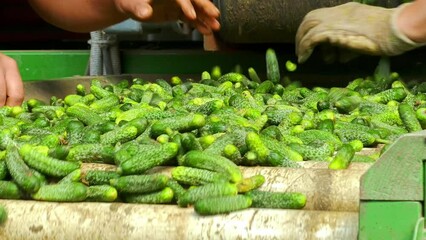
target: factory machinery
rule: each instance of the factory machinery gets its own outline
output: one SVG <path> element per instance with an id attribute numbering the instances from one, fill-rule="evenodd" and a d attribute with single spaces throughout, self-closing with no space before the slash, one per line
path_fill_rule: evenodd
<path id="1" fill-rule="evenodd" d="M 9 212 L 8 221 L 0 227 L 0 239 L 314 239 L 387 239 L 425 239 L 424 208 L 426 168 L 424 162 L 426 154 L 426 130 L 401 136 L 375 163 L 352 163 L 347 170 L 330 170 L 326 161 L 302 161 L 302 168 L 262 167 L 241 167 L 244 176 L 264 175 L 266 179 L 261 190 L 299 192 L 307 196 L 306 206 L 300 210 L 266 209 L 252 208 L 227 214 L 211 216 L 199 216 L 190 208 L 180 208 L 175 205 L 152 205 L 120 203 L 96 203 L 92 202 L 66 203 L 13 200 L 0 200 Z M 28 52 L 10 51 L 5 53 L 19 60 L 25 79 L 34 80 L 69 76 L 55 81 L 29 81 L 25 83 L 27 98 L 49 99 L 52 95 L 60 97 L 74 92 L 76 83 L 88 85 L 91 77 L 69 77 L 86 73 L 109 82 L 141 76 L 147 79 L 154 79 L 159 76 L 169 79 L 172 75 L 190 76 L 197 79 L 202 70 L 209 70 L 214 65 L 222 65 L 223 69 L 230 69 L 235 63 L 245 67 L 252 66 L 264 72 L 264 53 L 236 50 L 231 53 L 206 53 L 195 51 L 122 51 L 119 59 L 117 45 L 107 45 L 125 36 L 133 39 L 142 38 L 148 42 L 174 38 L 180 41 L 201 41 L 200 36 L 179 23 L 161 26 L 144 25 L 133 22 L 127 22 L 96 33 L 92 33 L 90 57 L 88 51 L 72 52 Z M 272 43 L 287 43 L 291 45 L 298 25 L 305 14 L 312 9 L 340 4 L 348 1 L 320 1 L 272 0 L 265 3 L 253 0 L 214 0 L 221 11 L 222 31 L 218 34 L 224 42 L 235 44 Z M 299 69 L 295 76 L 312 82 L 314 77 L 317 84 L 342 84 L 343 80 L 371 72 L 366 63 L 373 62 L 377 59 L 366 58 L 338 69 L 334 66 L 323 66 L 312 61 Z M 408 61 L 395 61 L 397 71 L 418 80 L 422 78 L 424 66 L 424 53 L 420 51 L 396 58 Z M 39 62 L 54 57 L 57 66 L 63 62 L 69 69 L 59 69 L 56 76 L 44 75 L 43 71 L 52 71 L 52 65 L 42 66 Z M 392 7 L 398 5 L 400 1 L 374 1 L 377 5 Z M 281 55 L 280 59 L 294 59 L 293 48 Z M 364 148 L 362 153 L 368 155 L 381 150 L 377 148 Z M 159 167 L 152 171 L 170 174 L 170 167 Z M 159 38 L 154 37 L 160 30 L 174 32 L 169 37 L 163 32 Z M 41 69 L 37 75 L 32 72 L 36 68 Z M 412 61 L 414 67 L 410 68 L 407 62 Z M 360 67 L 360 61 L 366 68 Z"/>

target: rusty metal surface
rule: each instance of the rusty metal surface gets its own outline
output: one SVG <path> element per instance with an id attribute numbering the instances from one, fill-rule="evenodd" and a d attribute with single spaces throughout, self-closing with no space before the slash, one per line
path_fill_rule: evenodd
<path id="1" fill-rule="evenodd" d="M 51 96 L 55 96 L 59 98 L 64 98 L 66 95 L 75 93 L 75 88 L 77 84 L 81 84 L 87 88 L 85 89 L 89 89 L 90 84 L 91 80 L 96 79 L 100 80 L 103 84 L 112 83 L 116 83 L 123 80 L 127 80 L 130 81 L 135 78 L 142 78 L 151 81 L 161 78 L 166 80 L 170 79 L 173 75 L 163 74 L 126 74 L 124 75 L 93 76 L 78 76 L 66 78 L 47 80 L 24 82 L 25 96 L 25 100 L 32 98 L 36 98 L 41 100 L 47 102 L 49 101 Z M 181 74 L 180 76 L 182 79 L 198 77 L 192 74 Z"/>
<path id="2" fill-rule="evenodd" d="M 261 186 L 260 190 L 279 192 L 301 192 L 307 196 L 307 202 L 304 208 L 306 210 L 339 211 L 348 211 L 357 212 L 359 208 L 360 177 L 374 164 L 370 163 L 352 163 L 347 170 L 329 170 L 327 162 L 310 161 L 301 163 L 302 168 L 256 167 L 240 167 L 244 177 L 249 177 L 258 174 L 262 174 L 265 178 L 265 183 Z M 114 169 L 116 166 L 101 164 L 83 164 L 83 169 Z M 156 167 L 147 173 L 162 173 L 171 176 L 172 167 Z"/>
<path id="3" fill-rule="evenodd" d="M 227 214 L 204 217 L 197 215 L 192 208 L 180 208 L 170 205 L 154 205 L 107 203 L 58 203 L 27 201 L 16 201 L 0 200 L 9 213 L 9 218 L 4 225 L 0 226 L 0 239 L 5 240 L 17 239 L 22 240 L 37 240 L 41 239 L 58 240 L 93 240 L 148 239 L 152 240 L 213 239 L 346 239 L 356 239 L 358 226 L 358 214 L 353 212 L 337 212 L 263 209 L 250 209 Z"/>
<path id="4" fill-rule="evenodd" d="M 123 203 L 52 203 L 32 201 L 20 201 L 0 200 L 8 208 L 9 220 L 0 229 L 0 239 L 194 239 L 356 239 L 358 227 L 359 191 L 360 176 L 373 164 L 363 163 L 352 163 L 348 170 L 328 170 L 328 162 L 309 161 L 301 163 L 302 168 L 249 167 L 241 167 L 244 177 L 260 174 L 265 176 L 266 182 L 260 189 L 270 191 L 291 191 L 304 193 L 307 197 L 306 207 L 302 210 L 250 209 L 225 215 L 201 217 L 190 208 L 184 209 L 174 205 L 139 205 Z M 76 77 L 57 81 L 49 81 L 29 82 L 25 84 L 28 98 L 37 98 L 48 101 L 52 95 L 59 97 L 74 93 L 76 84 L 80 83 L 88 87 L 93 77 Z M 141 75 L 96 77 L 104 82 L 115 82 L 125 79 L 130 80 Z M 103 164 L 83 164 L 82 169 L 83 174 L 87 169 L 98 169 L 113 170 L 116 166 Z M 158 167 L 149 172 L 160 172 L 170 175 L 171 167 Z M 159 76 L 144 76 L 148 80 L 157 78 Z M 376 150 L 366 149 L 366 154 Z"/>
<path id="5" fill-rule="evenodd" d="M 353 165 L 352 169 L 344 170 L 331 170 L 323 163 L 317 162 L 316 168 L 290 168 L 268 167 L 241 167 L 242 172 L 244 177 L 249 177 L 258 174 L 262 174 L 265 178 L 265 182 L 260 188 L 260 190 L 279 192 L 301 192 L 307 196 L 307 202 L 304 208 L 306 210 L 339 211 L 348 211 L 357 212 L 359 209 L 359 203 L 360 179 L 363 173 L 367 171 L 371 164 L 359 163 Z M 170 176 L 172 167 L 159 167 L 149 171 L 152 173 L 163 173 Z"/>

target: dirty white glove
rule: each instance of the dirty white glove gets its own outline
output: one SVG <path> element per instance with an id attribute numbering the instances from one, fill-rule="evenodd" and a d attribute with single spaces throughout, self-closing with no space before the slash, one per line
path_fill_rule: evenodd
<path id="1" fill-rule="evenodd" d="M 385 8 L 361 4 L 354 1 L 334 7 L 317 9 L 310 12 L 306 15 L 298 29 L 296 36 L 296 52 L 299 63 L 305 62 L 310 56 L 316 46 L 322 44 L 335 46 L 348 49 L 357 52 L 372 55 L 382 55 L 391 56 L 398 55 L 423 45 L 412 41 L 407 37 L 397 28 L 396 21 L 397 17 L 403 8 L 412 3 L 403 4 L 396 8 Z"/>

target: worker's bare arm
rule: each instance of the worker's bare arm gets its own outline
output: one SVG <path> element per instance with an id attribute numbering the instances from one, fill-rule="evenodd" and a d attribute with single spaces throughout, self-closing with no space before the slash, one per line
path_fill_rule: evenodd
<path id="1" fill-rule="evenodd" d="M 40 16 L 41 16 L 48 22 L 54 25 L 67 30 L 77 32 L 87 32 L 101 29 L 129 18 L 141 21 L 150 22 L 159 22 L 181 20 L 188 22 L 198 29 L 203 34 L 210 34 L 212 31 L 220 29 L 220 25 L 217 19 L 219 15 L 219 11 L 210 0 L 110 0 L 71 0 L 67 1 L 47 0 L 29 0 L 30 3 Z"/>
<path id="2" fill-rule="evenodd" d="M 0 106 L 8 105 L 9 106 L 13 106 L 20 105 L 24 98 L 24 90 L 22 80 L 18 68 L 17 64 L 15 60 L 5 55 L 0 53 Z"/>
<path id="3" fill-rule="evenodd" d="M 426 41 L 426 0 L 417 0 L 412 4 L 403 9 L 397 19 L 397 27 L 410 39 L 416 42 L 422 43 Z"/>

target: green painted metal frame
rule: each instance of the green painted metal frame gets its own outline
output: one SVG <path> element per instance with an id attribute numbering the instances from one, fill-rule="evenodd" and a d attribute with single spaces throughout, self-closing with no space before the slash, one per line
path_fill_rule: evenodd
<path id="1" fill-rule="evenodd" d="M 80 50 L 78 51 L 74 50 L 50 51 L 46 51 L 3 51 L 1 52 L 15 59 L 18 65 L 22 77 L 24 81 L 40 80 L 45 79 L 62 78 L 85 74 L 87 64 L 89 57 L 89 51 Z"/>
<path id="2" fill-rule="evenodd" d="M 160 50 L 156 51 L 151 50 L 137 51 L 122 51 L 122 68 L 123 74 L 200 74 L 202 71 L 209 70 L 216 65 L 220 65 L 224 71 L 231 71 L 238 63 L 246 69 L 253 66 L 261 73 L 265 71 L 264 56 L 258 52 L 206 52 L 198 50 L 170 50 L 164 51 Z M 3 51 L 1 52 L 13 58 L 17 61 L 22 77 L 24 81 L 31 81 L 55 79 L 77 76 L 84 76 L 88 65 L 89 57 L 89 50 L 55 50 L 53 51 Z"/>
<path id="3" fill-rule="evenodd" d="M 424 205 L 425 195 L 425 178 L 426 170 L 424 161 L 426 158 L 426 131 L 419 132 L 402 135 L 361 178 L 360 188 L 359 237 L 360 240 L 369 239 L 382 240 L 424 239 L 424 218 L 426 209 Z"/>
<path id="4" fill-rule="evenodd" d="M 199 74 L 203 71 L 209 70 L 216 65 L 221 66 L 223 72 L 231 71 L 238 64 L 245 70 L 253 66 L 260 75 L 265 75 L 265 48 L 249 50 L 207 52 L 200 49 L 190 50 L 175 49 L 165 50 L 121 50 L 122 74 Z M 18 51 L 12 50 L 0 51 L 5 54 L 9 55 L 17 61 L 24 81 L 31 81 L 55 79 L 85 75 L 89 59 L 89 50 L 50 50 Z M 372 74 L 379 58 L 363 56 L 346 64 L 335 63 L 326 65 L 319 56 L 314 54 L 308 62 L 298 66 L 297 72 L 286 72 L 284 65 L 285 61 L 289 60 L 297 62 L 294 52 L 294 46 L 287 46 L 283 49 L 277 49 L 281 71 L 292 79 L 301 80 L 308 86 L 316 85 L 343 86 L 349 81 L 359 77 L 364 77 Z M 408 78 L 414 75 L 419 76 L 426 76 L 426 52 L 420 51 L 415 51 L 409 55 L 402 55 L 391 59 L 393 70 Z"/>

